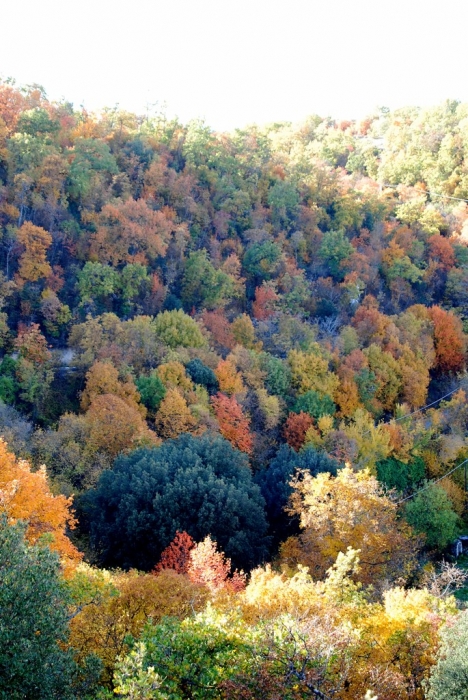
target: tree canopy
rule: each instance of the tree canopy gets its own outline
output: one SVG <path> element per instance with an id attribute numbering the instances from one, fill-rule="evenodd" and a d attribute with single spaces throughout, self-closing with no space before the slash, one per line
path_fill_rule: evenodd
<path id="1" fill-rule="evenodd" d="M 250 567 L 263 559 L 267 552 L 266 523 L 263 499 L 258 488 L 253 482 L 246 458 L 225 440 L 218 437 L 181 435 L 178 439 L 166 441 L 160 448 L 139 450 L 117 459 L 112 470 L 102 473 L 96 488 L 87 494 L 86 503 L 92 541 L 102 563 L 111 566 L 135 567 L 148 570 L 154 566 L 162 551 L 172 540 L 177 530 L 186 530 L 194 539 L 199 540 L 210 534 L 238 568 Z"/>

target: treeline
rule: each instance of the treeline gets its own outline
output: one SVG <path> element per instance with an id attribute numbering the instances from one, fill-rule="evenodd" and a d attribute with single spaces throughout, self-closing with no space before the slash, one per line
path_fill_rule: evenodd
<path id="1" fill-rule="evenodd" d="M 310 117 L 302 125 L 278 124 L 218 134 L 199 121 L 184 125 L 161 114 L 141 117 L 114 109 L 94 116 L 67 103 L 51 103 L 39 86 L 23 88 L 0 83 L 0 400 L 0 429 L 11 451 L 29 466 L 5 451 L 0 464 L 2 507 L 12 520 L 25 519 L 55 545 L 67 542 L 75 609 L 63 637 L 71 634 L 70 693 L 83 694 L 88 662 L 109 689 L 117 657 L 130 653 L 117 669 L 114 684 L 130 697 L 210 697 L 249 698 L 314 696 L 363 697 L 368 688 L 385 698 L 420 698 L 437 650 L 440 625 L 457 610 L 453 601 L 439 603 L 453 588 L 428 571 L 466 525 L 466 507 L 462 463 L 468 457 L 467 356 L 468 301 L 468 106 L 451 101 L 433 109 L 382 110 L 360 123 Z M 229 652 L 218 670 L 199 657 L 200 677 L 166 683 L 182 661 L 215 643 Z M 73 507 L 76 515 L 37 516 L 31 483 L 42 473 L 44 513 L 53 502 Z M 151 573 L 176 536 L 188 547 L 183 561 Z M 5 545 L 34 559 L 19 529 L 10 532 L 4 523 Z M 179 640 L 170 669 L 157 655 L 168 637 Z M 98 607 L 104 621 L 92 639 L 86 632 Z M 148 617 L 154 621 L 131 653 L 126 638 L 139 636 Z M 274 611 L 265 609 L 271 585 L 282 601 Z M 24 507 L 11 508 L 24 474 Z M 120 621 L 141 603 L 134 628 Z M 77 550 L 84 551 L 89 562 L 118 572 L 84 567 Z M 314 611 L 304 628 L 296 604 Z M 48 563 L 51 580 L 60 580 L 59 563 Z M 372 649 L 378 638 L 386 650 L 379 660 Z M 316 622 L 324 634 L 309 648 Z M 410 660 L 412 645 L 421 643 L 421 656 Z M 439 574 L 460 582 L 458 569 Z M 407 606 L 414 606 L 418 616 L 407 623 Z M 68 592 L 63 594 L 64 610 L 74 608 Z M 256 568 L 273 558 L 275 568 Z M 164 614 L 181 619 L 161 624 Z M 300 658 L 309 660 L 300 678 Z"/>

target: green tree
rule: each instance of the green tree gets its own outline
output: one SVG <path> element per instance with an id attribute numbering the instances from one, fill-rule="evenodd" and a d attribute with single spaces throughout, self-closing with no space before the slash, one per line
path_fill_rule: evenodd
<path id="1" fill-rule="evenodd" d="M 404 513 L 407 521 L 417 532 L 425 535 L 426 543 L 429 548 L 442 550 L 450 544 L 456 537 L 459 531 L 459 517 L 453 510 L 451 502 L 444 490 L 440 486 L 432 485 L 407 503 Z"/>
<path id="2" fill-rule="evenodd" d="M 461 612 L 456 620 L 442 628 L 440 635 L 441 643 L 436 664 L 432 667 L 430 677 L 425 683 L 426 696 L 427 700 L 466 700 L 468 696 L 468 616 L 467 612 Z"/>
<path id="3" fill-rule="evenodd" d="M 233 278 L 221 270 L 217 270 L 208 258 L 207 253 L 204 249 L 190 253 L 185 265 L 185 269 L 182 284 L 182 298 L 185 308 L 190 309 L 194 306 L 198 308 L 214 309 L 224 305 L 233 295 L 235 290 Z"/>
<path id="4" fill-rule="evenodd" d="M 79 696 L 76 686 L 76 669 L 71 651 L 66 651 L 64 646 L 68 637 L 69 596 L 60 574 L 59 559 L 46 544 L 30 546 L 24 540 L 25 524 L 8 525 L 4 516 L 0 523 L 0 700 L 70 700 Z"/>
<path id="5" fill-rule="evenodd" d="M 262 243 L 253 243 L 247 250 L 243 259 L 243 266 L 249 276 L 250 276 L 257 286 L 261 284 L 263 280 L 268 280 L 275 276 L 281 257 L 281 249 L 277 243 L 268 240 Z"/>
<path id="6" fill-rule="evenodd" d="M 161 402 L 164 398 L 166 394 L 166 388 L 163 383 L 156 370 L 155 370 L 148 376 L 141 375 L 136 382 L 136 386 L 140 395 L 141 403 L 153 414 L 157 411 Z"/>
<path id="7" fill-rule="evenodd" d="M 288 228 L 297 215 L 299 200 L 299 195 L 294 184 L 286 180 L 280 180 L 275 183 L 268 193 L 268 203 L 272 210 L 272 221 L 279 227 L 283 227 Z"/>
<path id="8" fill-rule="evenodd" d="M 159 314 L 154 321 L 153 326 L 155 334 L 160 340 L 171 348 L 175 348 L 179 346 L 186 347 L 193 347 L 197 348 L 206 346 L 206 341 L 196 321 L 179 309 L 180 310 L 165 311 Z"/>
<path id="9" fill-rule="evenodd" d="M 312 418 L 317 419 L 323 416 L 328 415 L 333 416 L 336 411 L 336 407 L 330 396 L 326 394 L 322 396 L 313 390 L 310 390 L 298 397 L 292 410 L 296 413 L 304 412 L 309 414 Z"/>
<path id="10" fill-rule="evenodd" d="M 19 386 L 17 378 L 17 361 L 7 355 L 3 359 L 0 365 L 0 399 L 8 404 L 14 404 L 16 400 L 19 390 Z"/>
<path id="11" fill-rule="evenodd" d="M 85 305 L 94 302 L 101 311 L 109 302 L 109 300 L 116 291 L 119 280 L 119 275 L 115 269 L 107 265 L 96 262 L 88 261 L 78 274 L 77 285 L 81 300 L 81 304 Z"/>
<path id="12" fill-rule="evenodd" d="M 424 479 L 425 473 L 425 464 L 421 457 L 416 457 L 405 463 L 393 457 L 388 458 L 377 462 L 377 476 L 380 482 L 390 489 L 395 489 L 402 491 L 409 487 L 415 487 Z"/>
<path id="13" fill-rule="evenodd" d="M 94 183 L 98 181 L 97 176 L 110 176 L 119 173 L 116 160 L 111 152 L 108 144 L 103 140 L 88 138 L 77 138 L 74 144 L 73 159 L 70 168 L 68 185 L 68 189 L 73 198 L 80 200 L 91 192 Z"/>
<path id="14" fill-rule="evenodd" d="M 128 263 L 122 270 L 118 279 L 119 283 L 119 288 L 122 298 L 124 310 L 129 310 L 130 304 L 141 292 L 149 282 L 147 267 L 139 263 Z"/>
<path id="15" fill-rule="evenodd" d="M 167 440 L 159 448 L 138 450 L 118 457 L 112 469 L 101 474 L 97 487 L 82 498 L 87 512 L 91 531 L 91 541 L 100 560 L 106 566 L 136 567 L 145 570 L 151 569 L 178 530 L 188 532 L 197 542 L 210 534 L 238 568 L 250 567 L 261 561 L 267 551 L 266 524 L 263 499 L 258 488 L 253 482 L 246 455 L 232 447 L 228 441 L 218 436 L 205 435 L 200 437 L 184 434 L 175 439 Z"/>
<path id="16" fill-rule="evenodd" d="M 186 365 L 186 371 L 188 375 L 192 380 L 195 383 L 205 387 L 210 395 L 217 392 L 219 388 L 219 384 L 216 375 L 212 369 L 204 364 L 200 359 L 195 358 Z"/>
<path id="17" fill-rule="evenodd" d="M 344 278 L 344 263 L 354 251 L 354 248 L 346 237 L 343 230 L 339 230 L 335 231 L 331 230 L 324 233 L 319 250 L 319 255 L 326 264 L 333 278 L 340 281 Z"/>
<path id="18" fill-rule="evenodd" d="M 204 700 L 220 698 L 220 683 L 249 668 L 252 664 L 252 644 L 249 639 L 248 627 L 237 622 L 224 620 L 220 613 L 213 611 L 181 621 L 167 618 L 158 625 L 148 624 L 143 631 L 138 644 L 123 663 L 117 666 L 116 680 L 121 695 L 139 700 L 146 698 L 170 698 L 174 700 Z M 156 688 L 156 694 L 144 695 L 141 689 Z M 135 694 L 130 693 L 135 688 Z"/>
<path id="19" fill-rule="evenodd" d="M 291 371 L 289 365 L 282 360 L 264 352 L 261 356 L 261 366 L 267 375 L 265 381 L 266 387 L 271 394 L 285 397 L 289 391 L 291 384 Z"/>

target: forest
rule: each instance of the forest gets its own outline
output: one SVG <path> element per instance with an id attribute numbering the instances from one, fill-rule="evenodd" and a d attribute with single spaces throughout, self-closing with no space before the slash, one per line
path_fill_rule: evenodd
<path id="1" fill-rule="evenodd" d="M 95 114 L 66 102 L 50 102 L 43 88 L 3 80 L 0 91 L 0 700 L 211 700 L 460 700 L 468 697 L 468 555 L 454 556 L 454 542 L 467 532 L 468 403 L 468 105 L 451 100 L 432 108 L 379 109 L 363 121 L 338 121 L 313 115 L 299 124 L 275 123 L 218 134 L 201 120 L 184 124 L 157 111 L 140 116 L 115 108 Z"/>

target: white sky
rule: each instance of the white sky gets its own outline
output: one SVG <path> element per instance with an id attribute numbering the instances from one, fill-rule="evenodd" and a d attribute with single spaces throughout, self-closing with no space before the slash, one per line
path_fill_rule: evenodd
<path id="1" fill-rule="evenodd" d="M 448 98 L 468 101 L 468 0 L 282 0 L 75 0 L 0 0 L 0 75 L 15 77 L 19 83 L 40 83 L 52 99 L 64 98 L 92 110 L 117 104 L 126 109 L 144 113 L 146 103 L 168 103 L 168 114 L 177 114 L 183 121 L 202 116 L 214 129 L 230 129 L 254 122 L 295 121 L 313 113 L 344 118 L 360 117 L 383 105 L 393 108 L 409 104 L 432 105 Z"/>

